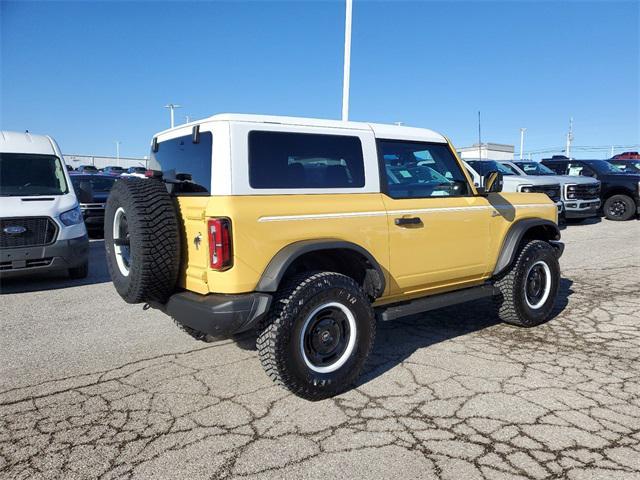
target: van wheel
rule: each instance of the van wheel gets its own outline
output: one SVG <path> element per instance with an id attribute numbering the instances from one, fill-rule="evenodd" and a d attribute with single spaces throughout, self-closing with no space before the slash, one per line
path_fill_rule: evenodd
<path id="1" fill-rule="evenodd" d="M 636 207 L 633 199 L 626 195 L 618 194 L 620 195 L 613 195 L 606 200 L 603 208 L 605 217 L 609 220 L 616 221 L 625 221 L 630 219 L 636 214 Z"/>
<path id="2" fill-rule="evenodd" d="M 68 271 L 69 277 L 72 279 L 83 279 L 87 277 L 88 275 L 88 262 L 84 262 L 84 263 L 77 267 L 71 268 Z"/>
<path id="3" fill-rule="evenodd" d="M 547 321 L 551 315 L 559 287 L 560 271 L 557 255 L 554 248 L 547 241 L 533 240 L 524 245 L 516 261 L 507 272 L 493 282 L 499 293 L 494 298 L 498 316 L 503 321 L 510 324 L 523 327 L 531 327 Z"/>
<path id="4" fill-rule="evenodd" d="M 177 282 L 180 257 L 180 237 L 175 206 L 163 183 L 155 180 L 131 177 L 121 178 L 113 186 L 106 204 L 104 232 L 107 264 L 114 286 L 122 298 L 129 303 L 154 302 L 164 303 L 173 292 Z"/>
<path id="5" fill-rule="evenodd" d="M 331 397 L 347 389 L 356 380 L 372 348 L 375 335 L 375 321 L 371 305 L 366 295 L 353 279 L 341 274 L 329 272 L 307 272 L 291 279 L 275 296 L 267 319 L 261 330 L 257 342 L 261 363 L 267 374 L 278 384 L 300 397 L 315 400 Z"/>

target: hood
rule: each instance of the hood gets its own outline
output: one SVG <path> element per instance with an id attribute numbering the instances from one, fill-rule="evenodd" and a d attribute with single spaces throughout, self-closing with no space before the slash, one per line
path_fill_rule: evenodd
<path id="1" fill-rule="evenodd" d="M 617 179 L 625 179 L 640 182 L 640 174 L 619 172 L 621 173 L 618 173 L 598 174 L 598 177 L 602 179 L 611 179 L 615 181 Z"/>
<path id="2" fill-rule="evenodd" d="M 2 207 L 0 210 L 0 216 L 4 218 L 32 216 L 46 216 L 56 218 L 62 213 L 71 209 L 78 204 L 74 193 L 68 193 L 64 195 L 52 196 L 36 196 L 28 197 L 15 196 L 1 197 Z"/>
<path id="3" fill-rule="evenodd" d="M 560 183 L 554 176 L 538 176 L 528 175 L 524 176 L 520 175 L 504 175 L 503 178 L 504 183 L 516 185 L 556 185 Z"/>
<path id="4" fill-rule="evenodd" d="M 597 179 L 589 177 L 574 176 L 566 175 L 540 175 L 542 176 L 537 176 L 538 178 L 547 179 L 549 183 L 558 183 L 562 185 L 569 184 L 585 185 L 598 184 L 599 182 Z M 530 176 L 525 177 L 530 179 Z"/>

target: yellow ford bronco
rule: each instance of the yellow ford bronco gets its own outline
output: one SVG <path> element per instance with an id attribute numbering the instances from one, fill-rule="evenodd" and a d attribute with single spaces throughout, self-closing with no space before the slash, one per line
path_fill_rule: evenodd
<path id="1" fill-rule="evenodd" d="M 312 400 L 330 397 L 348 388 L 357 378 L 373 346 L 376 323 L 492 295 L 500 320 L 527 328 L 549 319 L 558 290 L 560 274 L 558 259 L 562 252 L 555 205 L 544 193 L 502 193 L 500 172 L 488 172 L 483 189 L 475 186 L 448 139 L 431 130 L 401 126 L 285 117 L 224 114 L 164 131 L 153 137 L 148 178 L 121 178 L 114 186 L 106 205 L 105 242 L 109 270 L 117 291 L 128 303 L 145 303 L 166 313 L 186 332 L 202 341 L 257 329 L 257 347 L 262 365 L 271 378 L 297 395 Z"/>

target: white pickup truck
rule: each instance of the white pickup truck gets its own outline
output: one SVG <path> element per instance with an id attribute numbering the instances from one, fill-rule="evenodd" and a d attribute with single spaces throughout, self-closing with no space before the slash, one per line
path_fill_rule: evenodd
<path id="1" fill-rule="evenodd" d="M 511 170 L 514 174 L 527 176 L 527 178 L 533 178 L 537 177 L 546 181 L 557 182 L 561 185 L 561 193 L 564 210 L 563 214 L 566 219 L 573 219 L 578 220 L 598 215 L 601 203 L 600 197 L 601 187 L 600 181 L 590 177 L 585 177 L 574 175 L 557 175 L 555 172 L 539 162 L 531 161 L 503 161 L 502 164 Z"/>
<path id="2" fill-rule="evenodd" d="M 492 171 L 497 171 L 501 173 L 503 177 L 503 186 L 502 191 L 509 192 L 544 193 L 557 205 L 559 216 L 563 210 L 563 204 L 561 200 L 561 188 L 558 181 L 516 174 L 500 162 L 493 160 L 466 160 L 464 163 L 468 171 L 473 178 L 474 184 L 478 187 L 483 187 L 484 183 L 485 175 Z"/>

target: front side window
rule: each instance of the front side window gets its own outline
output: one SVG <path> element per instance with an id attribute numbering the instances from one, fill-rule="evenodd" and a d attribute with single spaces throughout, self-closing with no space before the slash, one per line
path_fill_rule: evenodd
<path id="1" fill-rule="evenodd" d="M 354 136 L 265 131 L 251 131 L 249 135 L 249 177 L 251 187 L 257 189 L 305 189 L 358 188 L 365 186 L 364 164 L 361 140 Z"/>
<path id="2" fill-rule="evenodd" d="M 26 196 L 59 195 L 68 193 L 68 188 L 64 173 L 65 168 L 59 158 L 53 155 L 45 155 L 14 153 L 0 153 L 0 196 Z"/>
<path id="3" fill-rule="evenodd" d="M 600 174 L 622 173 L 621 171 L 617 166 L 613 165 L 607 161 L 603 160 L 590 160 L 583 162 L 587 165 L 594 171 Z"/>
<path id="4" fill-rule="evenodd" d="M 556 173 L 552 170 L 544 165 L 538 162 L 520 162 L 516 164 L 528 175 L 555 175 Z"/>
<path id="5" fill-rule="evenodd" d="M 462 196 L 470 194 L 467 180 L 454 156 L 447 144 L 386 140 L 379 140 L 379 147 L 384 163 L 384 168 L 386 175 L 388 195 L 393 198 L 417 198 L 451 196 Z"/>
<path id="6" fill-rule="evenodd" d="M 211 186 L 212 152 L 212 132 L 201 132 L 198 144 L 194 143 L 192 135 L 183 136 L 157 143 L 157 152 L 151 152 L 151 158 L 149 163 L 150 169 L 162 171 L 164 179 L 175 180 L 174 194 L 205 194 L 209 192 Z"/>
<path id="7" fill-rule="evenodd" d="M 495 171 L 502 173 L 503 176 L 511 175 L 515 175 L 511 170 L 501 163 L 493 160 L 469 160 L 468 162 L 471 167 L 480 175 L 484 177 L 490 172 Z"/>

